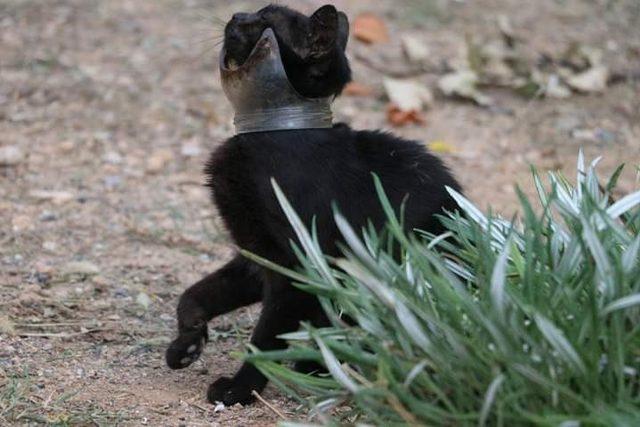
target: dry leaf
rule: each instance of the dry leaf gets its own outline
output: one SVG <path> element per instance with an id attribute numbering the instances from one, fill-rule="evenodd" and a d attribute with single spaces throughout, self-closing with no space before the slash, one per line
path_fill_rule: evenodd
<path id="1" fill-rule="evenodd" d="M 551 74 L 547 80 L 545 87 L 545 95 L 551 98 L 557 98 L 562 99 L 567 98 L 571 96 L 571 90 L 561 82 L 559 76 L 555 74 Z"/>
<path id="2" fill-rule="evenodd" d="M 427 145 L 430 150 L 437 153 L 447 154 L 454 153 L 458 151 L 456 147 L 451 144 L 444 141 L 438 140 L 427 143 Z"/>
<path id="3" fill-rule="evenodd" d="M 568 65 L 575 70 L 585 71 L 589 68 L 601 65 L 603 60 L 603 54 L 602 50 L 591 46 L 584 45 L 580 43 L 572 43 L 563 55 L 561 59 L 564 64 Z"/>
<path id="4" fill-rule="evenodd" d="M 461 70 L 444 75 L 438 82 L 438 86 L 439 88 L 445 96 L 457 96 L 463 98 L 470 99 L 482 106 L 487 106 L 492 104 L 493 100 L 489 97 L 481 93 L 477 88 L 478 77 L 476 73 L 470 70 Z"/>
<path id="5" fill-rule="evenodd" d="M 423 125 L 427 123 L 420 111 L 413 110 L 409 111 L 404 111 L 400 109 L 394 104 L 389 104 L 387 111 L 387 118 L 388 122 L 394 126 L 398 127 L 413 123 Z"/>
<path id="6" fill-rule="evenodd" d="M 609 74 L 606 66 L 596 66 L 585 71 L 566 78 L 566 83 L 572 88 L 578 91 L 587 93 L 596 92 L 601 92 L 605 90 L 607 86 L 607 82 Z"/>
<path id="7" fill-rule="evenodd" d="M 76 274 L 89 276 L 90 275 L 95 275 L 100 273 L 99 267 L 92 263 L 88 261 L 73 261 L 66 264 L 63 268 L 63 274 L 67 275 L 71 275 Z"/>
<path id="8" fill-rule="evenodd" d="M 14 324 L 13 323 L 8 316 L 3 314 L 4 315 L 0 315 L 0 334 L 13 335 L 15 332 Z"/>
<path id="9" fill-rule="evenodd" d="M 428 87 L 414 80 L 404 79 L 395 79 L 385 77 L 383 83 L 388 97 L 392 104 L 396 106 L 399 110 L 407 112 L 414 111 L 420 112 L 426 107 L 432 104 L 433 100 L 433 96 Z"/>
<path id="10" fill-rule="evenodd" d="M 508 16 L 504 15 L 499 15 L 497 18 L 497 25 L 500 32 L 504 41 L 508 46 L 513 47 L 516 43 L 518 41 L 518 37 L 516 35 Z"/>
<path id="11" fill-rule="evenodd" d="M 389 42 L 389 32 L 386 25 L 382 19 L 371 13 L 363 13 L 356 17 L 353 24 L 353 34 L 357 39 L 366 43 L 374 43 Z"/>
<path id="12" fill-rule="evenodd" d="M 403 35 L 402 38 L 402 46 L 405 54 L 410 62 L 414 63 L 419 64 L 423 63 L 429 58 L 430 52 L 426 44 L 423 39 L 413 35 Z"/>
<path id="13" fill-rule="evenodd" d="M 367 97 L 373 95 L 374 91 L 371 87 L 354 81 L 350 81 L 345 87 L 342 93 L 347 96 L 354 96 Z"/>
<path id="14" fill-rule="evenodd" d="M 146 293 L 142 292 L 141 292 L 137 295 L 136 300 L 137 304 L 141 306 L 144 310 L 148 310 L 149 307 L 151 303 L 151 299 Z"/>
<path id="15" fill-rule="evenodd" d="M 70 192 L 66 191 L 60 191 L 38 190 L 33 190 L 28 194 L 37 200 L 50 201 L 57 205 L 61 205 L 70 201 L 74 199 L 74 194 Z"/>
<path id="16" fill-rule="evenodd" d="M 161 171 L 173 158 L 173 152 L 168 149 L 159 149 L 154 152 L 147 160 L 146 170 L 150 173 L 157 173 Z"/>

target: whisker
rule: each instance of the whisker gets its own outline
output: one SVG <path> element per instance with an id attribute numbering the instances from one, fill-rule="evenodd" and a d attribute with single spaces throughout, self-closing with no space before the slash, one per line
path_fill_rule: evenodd
<path id="1" fill-rule="evenodd" d="M 215 42 L 215 45 L 217 45 L 223 42 L 225 38 L 221 37 L 215 37 L 213 38 L 207 38 L 200 40 L 196 40 L 191 43 L 195 44 L 199 44 L 211 42 Z"/>
<path id="2" fill-rule="evenodd" d="M 210 24 L 211 24 L 222 27 L 226 25 L 227 21 L 217 16 L 210 14 L 205 14 L 201 12 L 197 11 L 196 12 L 196 13 L 200 19 Z"/>
<path id="3" fill-rule="evenodd" d="M 213 53 L 215 49 L 215 46 L 211 47 L 206 49 L 195 57 L 190 60 L 190 62 L 194 63 L 203 59 L 205 56 L 206 55 Z"/>

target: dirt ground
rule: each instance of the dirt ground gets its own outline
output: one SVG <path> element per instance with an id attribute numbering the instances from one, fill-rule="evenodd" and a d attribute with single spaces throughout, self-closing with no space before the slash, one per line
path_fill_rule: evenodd
<path id="1" fill-rule="evenodd" d="M 211 322 L 211 342 L 201 360 L 184 371 L 171 371 L 164 366 L 163 353 L 175 330 L 174 311 L 177 298 L 187 286 L 224 263 L 233 250 L 202 185 L 202 167 L 208 153 L 232 133 L 231 112 L 220 88 L 216 66 L 222 23 L 235 11 L 256 9 L 261 2 L 199 0 L 0 0 L 0 147 L 11 147 L 13 159 L 0 168 L 0 425 L 41 423 L 83 425 L 270 425 L 279 419 L 264 403 L 216 411 L 205 400 L 206 386 L 218 376 L 233 373 L 257 314 L 257 306 Z M 620 182 L 621 193 L 639 187 L 632 166 L 640 163 L 640 81 L 622 81 L 598 95 L 577 95 L 565 100 L 526 100 L 506 90 L 490 90 L 497 104 L 490 108 L 438 97 L 426 115 L 426 124 L 393 129 L 399 134 L 424 142 L 443 141 L 456 151 L 442 155 L 460 179 L 472 201 L 510 216 L 517 207 L 514 182 L 533 195 L 528 165 L 533 164 L 543 170 L 561 168 L 572 175 L 579 146 L 584 147 L 587 159 L 602 155 L 601 169 L 604 176 L 622 161 L 631 166 Z M 532 53 L 560 54 L 574 40 L 603 48 L 607 66 L 623 72 L 640 70 L 640 2 L 587 0 L 370 1 L 336 0 L 335 4 L 351 16 L 370 10 L 383 17 L 391 29 L 391 43 L 369 46 L 353 40 L 349 47 L 355 79 L 374 88 L 374 96 L 340 98 L 334 106 L 337 118 L 357 128 L 387 128 L 382 82 L 383 72 L 401 74 L 405 63 L 399 41 L 402 34 L 414 34 L 429 48 L 431 64 L 444 64 L 459 52 L 467 34 L 490 37 L 496 34 L 496 16 L 506 15 Z M 305 419 L 297 405 L 271 387 L 263 393 L 264 398 L 291 419 Z M 324 2 L 292 0 L 286 3 L 309 13 Z M 420 73 L 416 78 L 433 87 L 438 72 Z"/>

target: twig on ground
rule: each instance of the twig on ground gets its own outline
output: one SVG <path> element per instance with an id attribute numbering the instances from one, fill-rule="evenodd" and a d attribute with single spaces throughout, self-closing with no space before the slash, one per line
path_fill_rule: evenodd
<path id="1" fill-rule="evenodd" d="M 207 412 L 208 412 L 207 408 L 206 408 L 192 400 L 192 399 L 188 400 L 185 400 L 185 402 L 189 405 L 194 407 L 206 413 Z"/>
<path id="2" fill-rule="evenodd" d="M 14 326 L 19 327 L 39 328 L 40 327 L 44 328 L 49 327 L 58 327 L 81 326 L 93 326 L 97 323 L 104 323 L 110 321 L 102 321 L 98 322 L 95 321 L 91 322 L 70 322 L 48 323 L 14 323 Z"/>
<path id="3" fill-rule="evenodd" d="M 287 418 L 281 411 L 271 404 L 264 399 L 257 391 L 253 390 L 252 395 L 254 396 L 269 409 L 279 417 L 284 420 L 287 420 Z"/>
<path id="4" fill-rule="evenodd" d="M 17 332 L 16 335 L 22 337 L 43 337 L 62 338 L 66 338 L 88 334 L 92 333 L 106 330 L 106 328 L 96 328 L 94 329 L 90 329 L 83 331 L 71 333 L 31 333 Z"/>

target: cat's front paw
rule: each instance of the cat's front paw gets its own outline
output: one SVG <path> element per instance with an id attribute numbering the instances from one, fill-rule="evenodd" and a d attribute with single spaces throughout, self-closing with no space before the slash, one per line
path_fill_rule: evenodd
<path id="1" fill-rule="evenodd" d="M 209 402 L 214 403 L 221 402 L 228 407 L 238 403 L 245 405 L 255 402 L 255 398 L 252 393 L 252 388 L 245 385 L 237 383 L 234 379 L 226 377 L 221 377 L 209 386 L 207 396 Z"/>
<path id="2" fill-rule="evenodd" d="M 204 332 L 199 329 L 197 330 L 185 331 L 181 331 L 178 337 L 168 346 L 165 356 L 167 365 L 172 369 L 181 369 L 190 365 L 200 357 L 207 338 L 206 329 Z"/>

